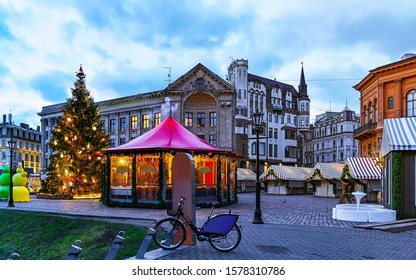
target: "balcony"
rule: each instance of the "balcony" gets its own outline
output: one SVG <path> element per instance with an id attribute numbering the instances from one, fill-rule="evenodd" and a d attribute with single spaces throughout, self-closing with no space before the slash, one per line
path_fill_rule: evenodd
<path id="1" fill-rule="evenodd" d="M 283 106 L 281 105 L 273 105 L 272 109 L 274 110 L 272 111 L 282 112 L 283 110 Z"/>
<path id="2" fill-rule="evenodd" d="M 376 135 L 377 123 L 378 122 L 370 122 L 354 130 L 354 138 L 361 140 Z"/>

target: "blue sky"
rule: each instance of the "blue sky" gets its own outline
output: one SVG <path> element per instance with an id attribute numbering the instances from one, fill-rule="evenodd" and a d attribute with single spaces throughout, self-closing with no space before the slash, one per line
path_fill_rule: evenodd
<path id="1" fill-rule="evenodd" d="M 250 73 L 281 81 L 298 87 L 302 61 L 311 102 L 311 118 L 328 110 L 341 111 L 347 103 L 350 108 L 359 112 L 359 93 L 352 87 L 368 74 L 369 70 L 399 60 L 404 53 L 416 53 L 416 37 L 413 32 L 416 25 L 416 1 L 410 0 L 325 1 L 321 0 L 246 0 L 159 1 L 131 0 L 118 1 L 106 0 L 71 1 L 39 0 L 0 0 L 0 89 L 2 114 L 12 113 L 16 123 L 24 122 L 34 127 L 40 124 L 38 114 L 43 106 L 63 102 L 69 97 L 77 69 L 81 63 L 87 76 L 87 86 L 95 101 L 164 89 L 167 85 L 167 75 L 170 67 L 173 81 L 199 63 L 225 78 L 231 59 L 248 59 Z"/>

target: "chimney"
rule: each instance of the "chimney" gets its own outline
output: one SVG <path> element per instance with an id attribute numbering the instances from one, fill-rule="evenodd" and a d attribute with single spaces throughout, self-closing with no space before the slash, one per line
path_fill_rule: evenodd
<path id="1" fill-rule="evenodd" d="M 3 124 L 5 124 L 7 120 L 6 118 L 6 114 L 3 114 Z"/>
<path id="2" fill-rule="evenodd" d="M 10 112 L 9 116 L 8 114 L 9 120 L 10 125 L 12 122 L 12 114 Z"/>

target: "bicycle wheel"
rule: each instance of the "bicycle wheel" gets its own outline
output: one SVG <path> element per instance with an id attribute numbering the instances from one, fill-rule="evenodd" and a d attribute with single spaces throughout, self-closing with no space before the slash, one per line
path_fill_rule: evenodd
<path id="1" fill-rule="evenodd" d="M 182 245 L 186 238 L 186 230 L 184 224 L 180 221 L 175 218 L 166 218 L 159 221 L 154 228 L 155 232 L 153 238 L 156 244 L 160 247 L 167 250 L 172 250 L 177 248 Z"/>
<path id="2" fill-rule="evenodd" d="M 223 252 L 228 252 L 236 248 L 239 244 L 241 240 L 241 232 L 240 227 L 236 224 L 227 235 L 219 237 L 217 237 L 209 239 L 209 242 L 212 247 L 217 250 Z"/>

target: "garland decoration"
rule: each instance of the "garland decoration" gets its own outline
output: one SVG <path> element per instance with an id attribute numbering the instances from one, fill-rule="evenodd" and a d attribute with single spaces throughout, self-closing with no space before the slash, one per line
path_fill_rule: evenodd
<path id="1" fill-rule="evenodd" d="M 402 176 L 403 176 L 402 171 L 402 166 L 403 162 L 402 153 L 400 152 L 393 152 L 392 155 L 392 160 L 393 164 L 392 169 L 392 179 L 393 177 L 392 192 L 393 196 L 392 203 L 392 209 L 396 210 L 398 217 L 402 217 L 403 213 L 403 209 L 402 205 L 403 197 Z"/>

